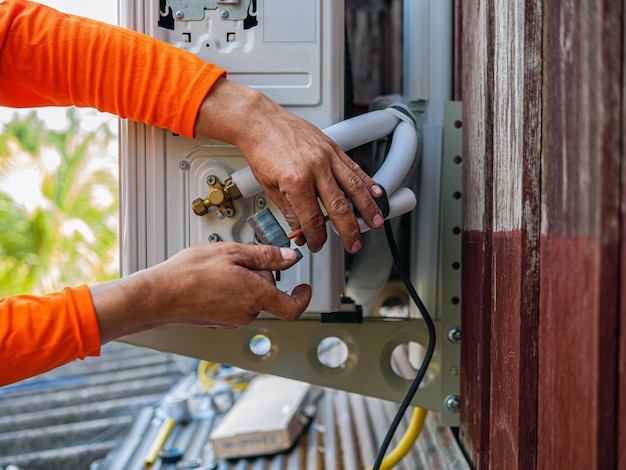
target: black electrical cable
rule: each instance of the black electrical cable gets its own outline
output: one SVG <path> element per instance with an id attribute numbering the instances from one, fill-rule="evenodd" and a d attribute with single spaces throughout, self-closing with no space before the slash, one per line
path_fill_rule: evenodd
<path id="1" fill-rule="evenodd" d="M 384 226 L 387 240 L 392 256 L 402 280 L 406 287 L 412 299 L 418 308 L 426 325 L 429 337 L 428 343 L 424 359 L 420 368 L 401 404 L 389 428 L 382 444 L 380 448 L 375 462 L 373 466 L 373 470 L 379 470 L 393 436 L 421 383 L 424 377 L 434 353 L 436 338 L 436 333 L 433 321 L 411 282 L 409 277 L 403 265 L 395 240 L 390 222 L 386 220 Z"/>

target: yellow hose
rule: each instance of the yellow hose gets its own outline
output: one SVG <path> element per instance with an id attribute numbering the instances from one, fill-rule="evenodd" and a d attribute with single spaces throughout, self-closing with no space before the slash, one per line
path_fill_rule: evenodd
<path id="1" fill-rule="evenodd" d="M 400 462 L 413 446 L 423 427 L 427 414 L 427 410 L 423 408 L 415 407 L 408 427 L 397 446 L 382 460 L 380 470 L 387 470 L 391 469 Z M 372 470 L 371 466 L 366 470 Z"/>
<path id="2" fill-rule="evenodd" d="M 221 365 L 210 361 L 203 360 L 199 362 L 197 369 L 197 374 L 199 385 L 202 391 L 206 393 L 210 393 L 212 388 L 221 380 L 230 387 L 233 392 L 238 392 L 244 390 L 247 386 L 250 380 L 249 375 L 239 374 L 233 378 L 218 379 Z"/>

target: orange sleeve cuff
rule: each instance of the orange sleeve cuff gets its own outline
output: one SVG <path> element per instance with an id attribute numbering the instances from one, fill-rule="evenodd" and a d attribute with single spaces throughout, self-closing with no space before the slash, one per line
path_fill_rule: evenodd
<path id="1" fill-rule="evenodd" d="M 4 385 L 45 372 L 76 359 L 83 359 L 87 356 L 98 356 L 100 352 L 100 336 L 98 322 L 88 286 L 82 286 L 74 289 L 66 288 L 61 292 L 41 297 L 24 295 L 4 298 L 0 300 L 0 361 L 3 365 L 0 369 L 0 385 Z"/>
<path id="2" fill-rule="evenodd" d="M 200 59 L 193 54 L 143 34 L 80 17 L 64 14 L 43 5 L 22 0 L 4 0 L 0 6 L 0 105 L 14 107 L 69 106 L 91 107 L 139 122 L 166 129 L 188 137 L 194 137 L 194 126 L 202 101 L 215 82 L 227 74 L 224 70 Z"/>

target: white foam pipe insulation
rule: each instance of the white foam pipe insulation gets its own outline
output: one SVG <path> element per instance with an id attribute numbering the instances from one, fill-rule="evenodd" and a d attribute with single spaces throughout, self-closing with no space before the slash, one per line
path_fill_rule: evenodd
<path id="1" fill-rule="evenodd" d="M 348 151 L 361 145 L 381 139 L 393 134 L 391 146 L 384 162 L 378 171 L 373 176 L 374 181 L 385 188 L 389 200 L 390 212 L 386 218 L 391 219 L 412 210 L 416 204 L 416 198 L 412 190 L 406 187 L 398 189 L 401 183 L 411 168 L 416 154 L 418 139 L 415 121 L 407 107 L 403 104 L 394 104 L 384 109 L 369 112 L 337 123 L 326 128 L 322 131 L 336 142 L 343 151 Z M 263 188 L 254 177 L 248 166 L 234 172 L 231 176 L 233 182 L 238 188 L 243 197 L 251 197 L 262 192 Z M 369 231 L 369 226 L 360 218 L 359 223 L 362 232 Z"/>

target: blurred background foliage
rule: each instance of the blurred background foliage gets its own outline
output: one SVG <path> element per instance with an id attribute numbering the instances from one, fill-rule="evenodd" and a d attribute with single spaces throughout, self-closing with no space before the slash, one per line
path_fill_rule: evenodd
<path id="1" fill-rule="evenodd" d="M 67 107 L 66 114 L 67 125 L 61 130 L 48 128 L 35 112 L 16 117 L 0 131 L 0 297 L 19 294 L 44 294 L 60 290 L 64 287 L 107 281 L 119 277 L 118 250 L 118 181 L 116 152 L 111 152 L 111 147 L 117 143 L 116 131 L 104 121 L 88 131 L 82 128 L 79 110 Z"/>

